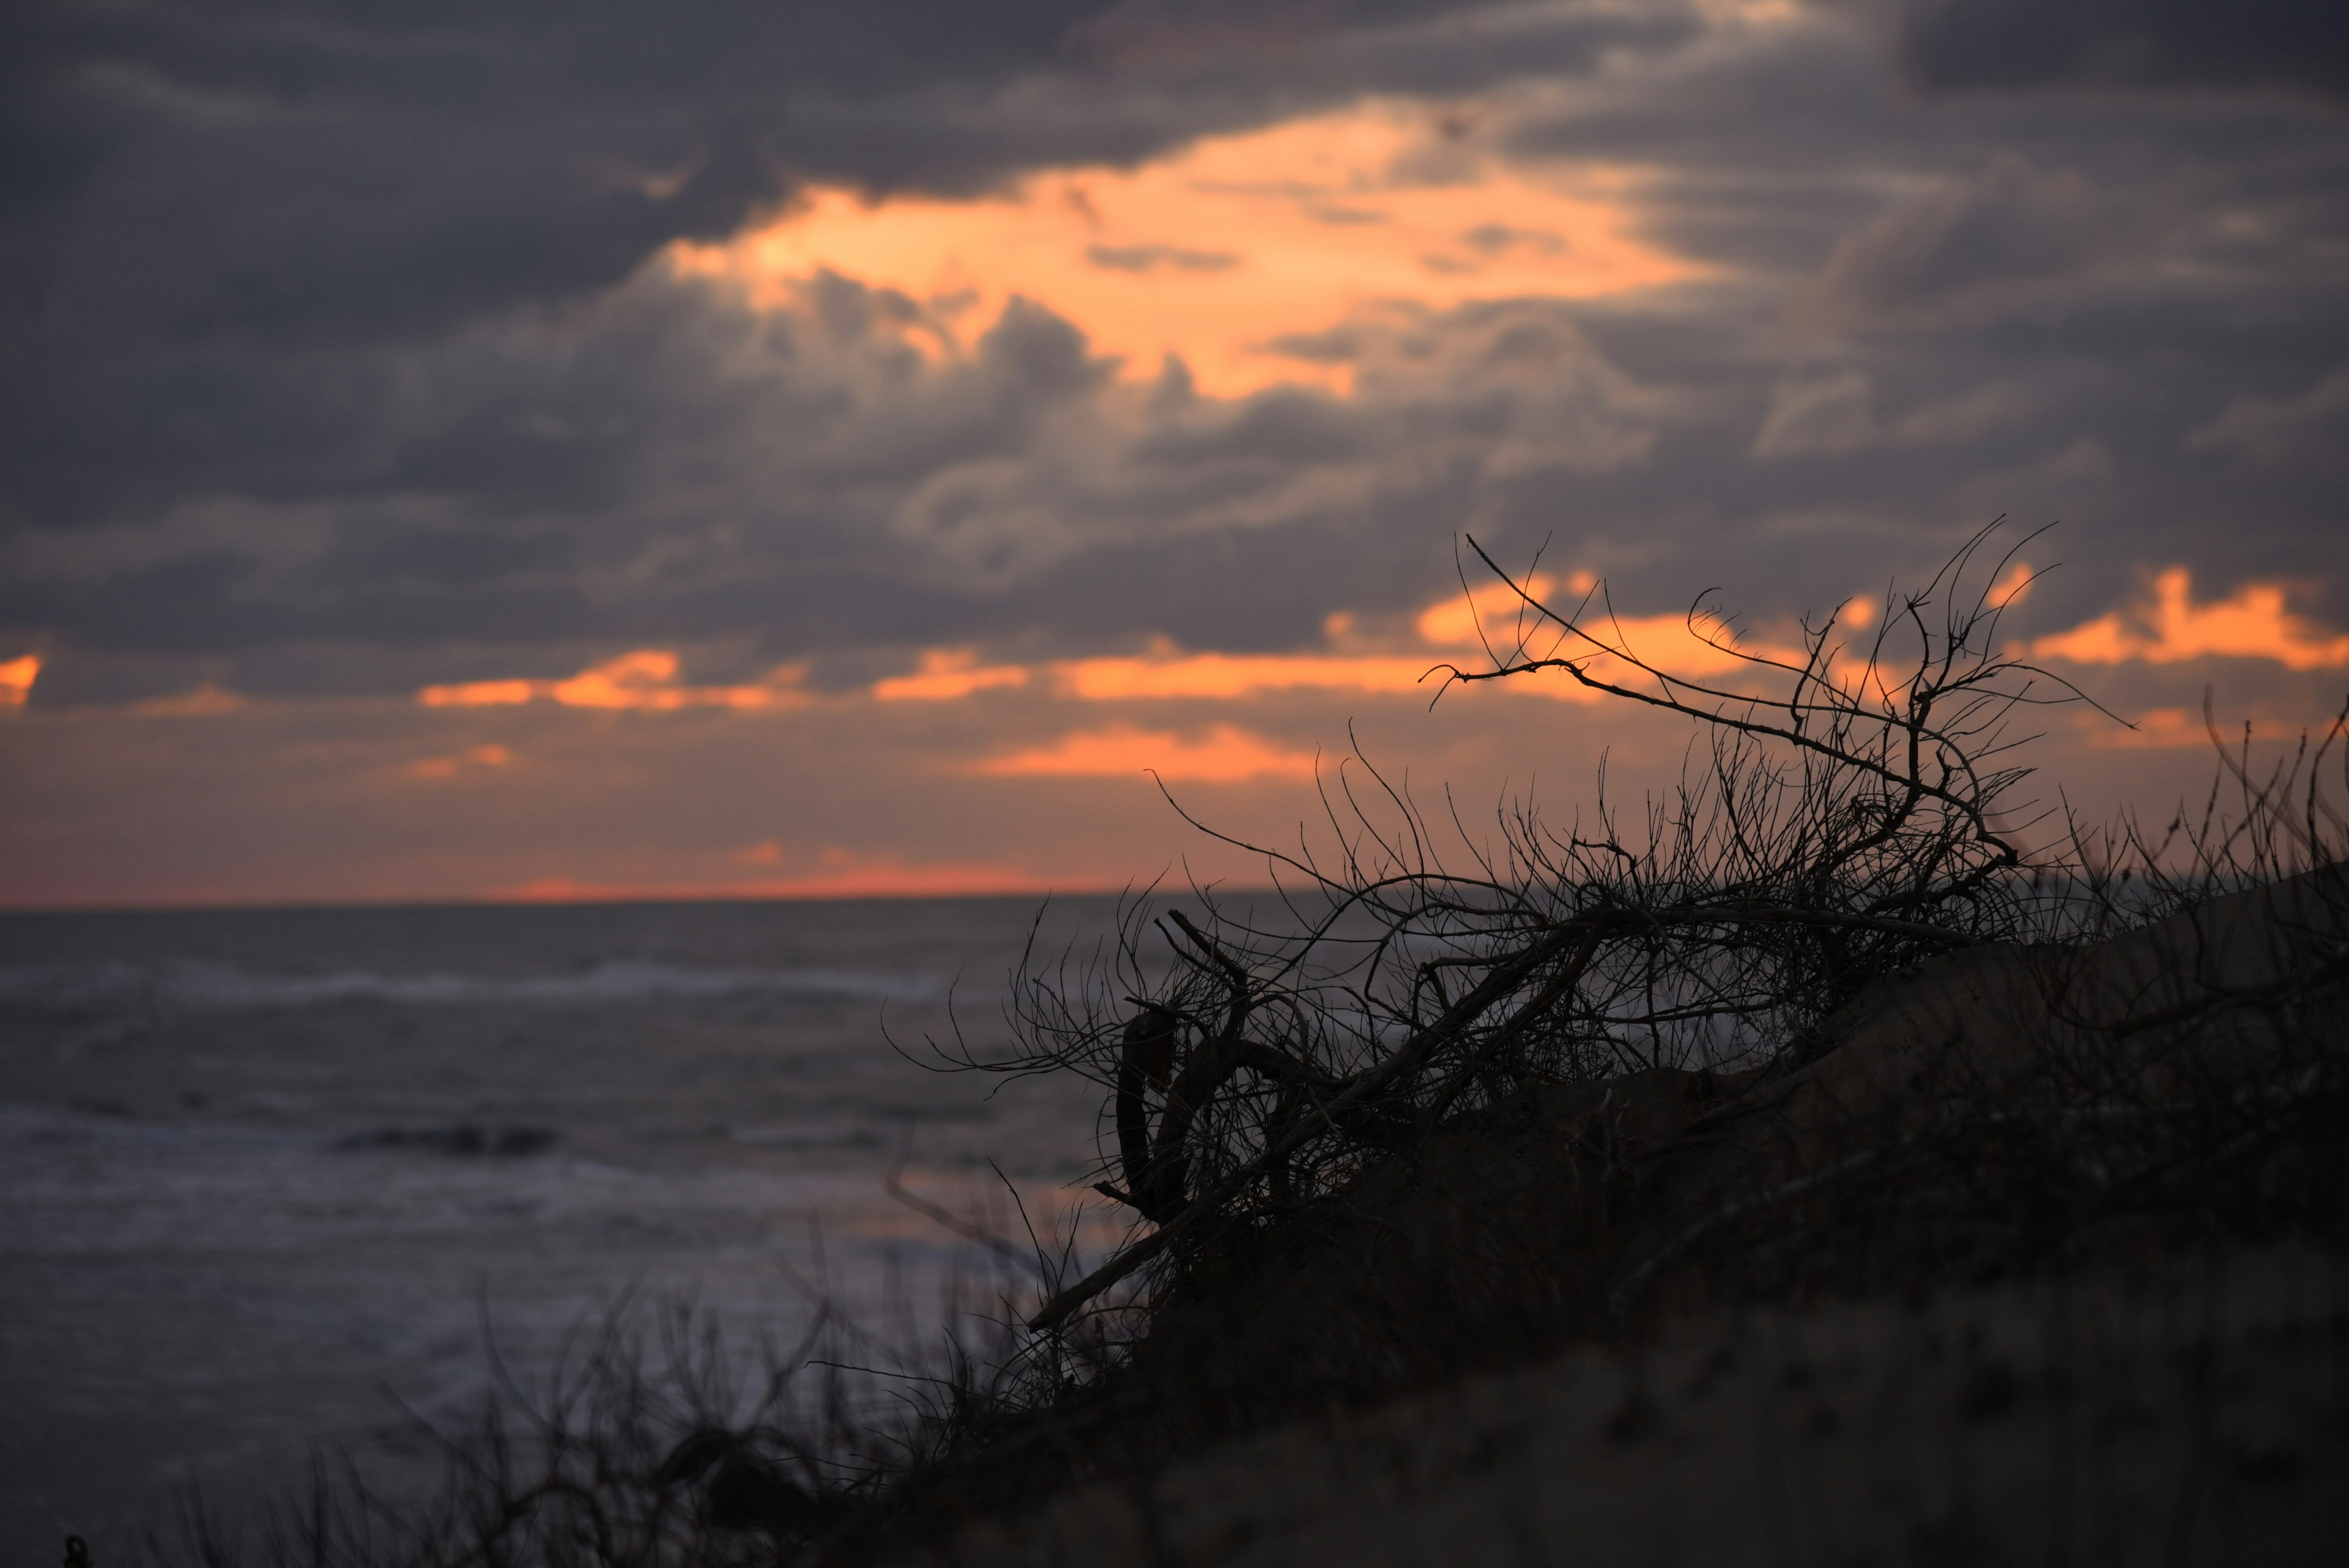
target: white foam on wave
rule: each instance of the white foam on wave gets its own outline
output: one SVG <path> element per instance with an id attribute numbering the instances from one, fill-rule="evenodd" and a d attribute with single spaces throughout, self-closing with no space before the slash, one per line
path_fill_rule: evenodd
<path id="1" fill-rule="evenodd" d="M 667 999 L 704 999 L 758 994 L 813 999 L 909 1002 L 935 999 L 945 988 L 935 977 L 826 970 L 707 970 L 650 961 L 614 961 L 573 974 L 496 977 L 433 972 L 398 975 L 357 968 L 316 974 L 265 973 L 192 961 L 148 965 L 119 963 L 0 966 L 0 1000 L 56 1004 L 128 1002 L 198 1007 L 295 1007 L 361 1000 L 419 1005 L 524 1002 L 570 1004 Z"/>

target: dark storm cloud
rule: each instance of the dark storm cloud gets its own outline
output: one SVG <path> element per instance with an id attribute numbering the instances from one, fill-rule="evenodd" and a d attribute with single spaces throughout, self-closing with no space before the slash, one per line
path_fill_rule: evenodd
<path id="1" fill-rule="evenodd" d="M 1279 24 L 1298 51 L 1270 60 L 1214 44 L 1221 23 L 1194 7 L 1103 13 L 1102 0 L 1027 0 L 981 6 L 897 0 L 843 6 L 532 5 L 291 7 L 254 0 L 191 12 L 36 5 L 8 26 L 0 265 L 15 333 L 333 343 L 425 331 L 478 313 L 613 284 L 668 239 L 720 235 L 808 179 L 950 192 L 975 191 L 1037 162 L 1131 161 L 1185 137 L 1371 89 L 1478 88 L 1503 76 L 1588 69 L 1609 49 L 1669 47 L 1694 28 L 1678 5 L 1571 13 L 1489 36 L 1470 28 L 1422 36 L 1430 16 L 1462 5 L 1316 6 Z M 1111 38 L 1170 38 L 1187 28 L 1207 48 L 1126 47 L 1165 65 L 1103 73 Z"/>
<path id="2" fill-rule="evenodd" d="M 288 6 L 258 1 L 192 11 L 47 5 L 21 13 L 12 30 L 5 274 L 17 326 L 140 337 L 229 335 L 329 342 L 431 327 L 478 311 L 611 283 L 670 237 L 724 234 L 757 205 L 789 193 L 788 130 L 806 101 L 892 87 L 902 94 L 948 74 L 984 79 L 1050 57 L 1070 26 L 1097 7 L 1084 0 L 1037 0 L 977 8 L 905 0 L 814 8 L 724 5 Z"/>
<path id="3" fill-rule="evenodd" d="M 2302 0 L 1911 0 L 1902 22 L 1903 59 L 1912 76 L 1926 87 L 1947 89 L 2044 87 L 2054 85 L 2282 85 L 2349 94 L 2349 10 Z"/>
<path id="4" fill-rule="evenodd" d="M 0 386 L 0 523 L 65 523 L 222 491 L 285 498 L 370 477 L 388 382 L 406 373 L 399 353 L 491 313 L 544 306 L 615 284 L 674 237 L 721 235 L 792 188 L 780 140 L 806 99 L 886 83 L 911 92 L 955 70 L 999 75 L 1049 57 L 1084 5 L 1041 3 L 984 9 L 899 3 L 812 9 L 726 5 L 289 7 L 261 4 L 172 10 L 51 5 L 11 9 L 0 201 L 0 339 L 9 350 Z M 528 440 L 504 454 L 451 448 L 437 456 L 450 469 L 531 466 Z"/>
<path id="5" fill-rule="evenodd" d="M 401 441 L 405 472 L 384 471 L 382 416 L 418 354 L 489 317 L 551 309 L 616 285 L 672 239 L 721 236 L 810 181 L 968 193 L 1040 163 L 1127 162 L 1188 138 L 1374 90 L 1461 90 L 1546 72 L 1588 71 L 1625 50 L 1667 50 L 1695 35 L 1694 14 L 1678 3 L 1485 15 L 1472 4 L 1361 4 L 1283 11 L 1051 0 L 980 6 L 895 0 L 850 6 L 440 5 L 291 6 L 251 0 L 195 10 L 40 4 L 10 8 L 0 47 L 0 526 L 60 526 L 226 493 L 282 501 L 366 485 L 526 487 L 551 471 L 588 490 L 610 482 L 541 431 L 450 430 L 431 451 Z M 1269 16 L 1288 45 L 1267 55 L 1248 28 Z"/>

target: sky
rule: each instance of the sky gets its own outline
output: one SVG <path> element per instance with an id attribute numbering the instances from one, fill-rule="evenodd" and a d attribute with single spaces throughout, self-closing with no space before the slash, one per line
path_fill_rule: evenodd
<path id="1" fill-rule="evenodd" d="M 26 0 L 0 24 L 0 902 L 15 907 L 1101 889 L 1173 874 L 1261 883 L 1261 865 L 1198 829 L 1293 846 L 1368 762 L 1478 832 L 1512 796 L 1569 817 L 1604 764 L 1618 801 L 1672 776 L 1687 732 L 1535 680 L 1450 690 L 1422 679 L 1507 611 L 1464 541 L 1566 601 L 1606 604 L 1640 650 L 1701 666 L 1683 616 L 1701 596 L 1754 649 L 1788 646 L 1806 614 L 1860 618 L 1995 520 L 2029 570 L 2000 639 L 2104 705 L 2035 714 L 2040 800 L 2155 813 L 2209 783 L 2205 701 L 2229 733 L 2279 744 L 2340 709 L 2349 670 L 2349 13 L 2292 0 L 1365 0 L 865 1 L 862 4 Z"/>

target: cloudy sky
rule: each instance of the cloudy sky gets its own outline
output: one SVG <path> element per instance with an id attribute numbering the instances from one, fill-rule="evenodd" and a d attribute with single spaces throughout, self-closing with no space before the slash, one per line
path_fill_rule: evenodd
<path id="1" fill-rule="evenodd" d="M 1472 816 L 1511 790 L 1570 809 L 1605 751 L 1619 780 L 1671 765 L 1686 736 L 1531 685 L 1454 691 L 1432 710 L 1419 675 L 1473 634 L 1457 565 L 1464 535 L 1569 596 L 1593 583 L 1662 657 L 1704 589 L 1763 647 L 1816 612 L 1920 576 L 2001 514 L 2040 578 L 2008 609 L 2007 638 L 2139 725 L 2055 711 L 2038 751 L 2052 795 L 2155 809 L 2208 775 L 2201 705 L 2278 736 L 2337 708 L 2349 667 L 2349 14 L 2296 0 L 1299 0 L 543 4 L 536 0 L 74 0 L 8 6 L 0 36 L 0 902 L 26 904 L 1111 888 L 1175 863 L 1249 875 L 1174 817 L 1143 769 L 1216 826 L 1288 840 L 1349 744 Z"/>

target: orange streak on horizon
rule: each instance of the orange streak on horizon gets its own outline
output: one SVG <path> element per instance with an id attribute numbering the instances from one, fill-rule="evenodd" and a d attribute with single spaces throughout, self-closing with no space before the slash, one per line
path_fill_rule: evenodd
<path id="1" fill-rule="evenodd" d="M 483 891 L 476 896 L 482 902 L 536 904 L 586 903 L 622 900 L 776 899 L 863 898 L 968 897 L 1111 890 L 1114 883 L 1081 885 L 1043 877 L 1020 867 L 981 862 L 909 863 L 894 858 L 861 857 L 846 850 L 826 849 L 811 870 L 800 876 L 719 881 L 643 883 L 601 882 L 553 874 Z"/>
<path id="2" fill-rule="evenodd" d="M 2198 605 L 2192 601 L 2190 571 L 2183 566 L 2166 568 L 2154 578 L 2154 600 L 2107 614 L 2067 631 L 2040 638 L 2029 647 L 2033 657 L 2055 657 L 2080 663 L 2112 664 L 2137 661 L 2162 664 L 2210 657 L 2265 659 L 2296 670 L 2349 667 L 2349 635 L 2333 634 L 2287 608 L 2284 584 L 2247 583 L 2228 599 Z"/>
<path id="3" fill-rule="evenodd" d="M 674 651 L 638 649 L 562 680 L 501 680 L 428 686 L 419 691 L 418 699 L 426 707 L 517 706 L 543 700 L 563 706 L 598 710 L 669 711 L 703 707 L 756 711 L 797 706 L 807 700 L 795 687 L 805 672 L 801 666 L 782 666 L 771 672 L 764 684 L 697 687 L 677 684 L 679 659 Z"/>
<path id="4" fill-rule="evenodd" d="M 1631 172 L 1596 166 L 1536 179 L 1487 152 L 1447 141 L 1433 109 L 1387 99 L 1237 134 L 1207 138 L 1135 168 L 1082 167 L 1034 175 L 1004 191 L 962 201 L 907 195 L 871 201 L 846 188 L 813 187 L 781 219 L 721 244 L 673 244 L 667 256 L 678 275 L 734 280 L 759 306 L 783 308 L 825 270 L 896 291 L 925 306 L 920 319 L 905 322 L 905 339 L 935 359 L 962 353 L 959 321 L 991 319 L 1013 296 L 1033 298 L 1078 325 L 1099 353 L 1123 357 L 1128 376 L 1154 375 L 1164 355 L 1183 357 L 1202 390 L 1232 397 L 1285 381 L 1350 389 L 1347 366 L 1282 353 L 1274 339 L 1327 329 L 1358 304 L 1400 298 L 1443 309 L 1475 300 L 1527 297 L 1584 298 L 1653 287 L 1698 275 L 1702 268 L 1636 240 L 1623 198 Z"/>
<path id="5" fill-rule="evenodd" d="M 1310 780 L 1318 763 L 1314 753 L 1284 749 L 1258 735 L 1229 724 L 1215 724 L 1197 741 L 1186 741 L 1172 732 L 1113 724 L 1101 731 L 1071 732 L 1046 745 L 973 763 L 962 770 L 974 775 L 1001 777 L 1134 777 L 1150 771 L 1169 781 L 1232 784 L 1260 779 Z"/>

